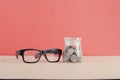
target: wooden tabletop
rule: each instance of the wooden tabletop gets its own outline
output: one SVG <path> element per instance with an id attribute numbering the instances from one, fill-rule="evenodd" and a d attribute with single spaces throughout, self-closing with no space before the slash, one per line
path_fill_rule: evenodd
<path id="1" fill-rule="evenodd" d="M 82 61 L 83 62 L 77 63 L 64 63 L 61 61 L 57 63 L 50 63 L 41 61 L 37 63 L 33 64 L 28 64 L 23 62 L 21 59 L 17 60 L 15 56 L 0 56 L 0 79 L 120 79 L 120 56 L 83 56 Z"/>

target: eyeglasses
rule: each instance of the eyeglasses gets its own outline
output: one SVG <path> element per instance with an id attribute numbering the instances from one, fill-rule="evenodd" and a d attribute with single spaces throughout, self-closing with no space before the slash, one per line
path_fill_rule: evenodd
<path id="1" fill-rule="evenodd" d="M 18 60 L 18 55 L 21 55 L 24 62 L 27 63 L 37 63 L 40 59 L 43 54 L 44 56 L 47 61 L 52 63 L 57 62 L 59 61 L 62 53 L 62 50 L 60 49 L 52 49 L 46 50 L 32 49 L 21 49 L 23 50 L 19 50 L 16 52 L 16 56 Z"/>

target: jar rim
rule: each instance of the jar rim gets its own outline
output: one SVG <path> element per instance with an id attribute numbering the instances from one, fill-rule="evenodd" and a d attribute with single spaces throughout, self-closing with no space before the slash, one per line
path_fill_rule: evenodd
<path id="1" fill-rule="evenodd" d="M 64 40 L 82 40 L 81 37 L 64 37 Z"/>

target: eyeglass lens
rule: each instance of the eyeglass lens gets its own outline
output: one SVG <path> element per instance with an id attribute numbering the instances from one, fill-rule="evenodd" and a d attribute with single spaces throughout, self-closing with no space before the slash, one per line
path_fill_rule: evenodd
<path id="1" fill-rule="evenodd" d="M 48 61 L 57 61 L 59 58 L 59 54 L 55 53 L 46 53 L 46 58 L 47 56 Z"/>
<path id="2" fill-rule="evenodd" d="M 35 62 L 39 60 L 40 54 L 39 53 L 41 52 L 34 50 L 26 50 L 24 53 L 24 60 L 27 62 Z M 36 55 L 38 56 L 35 56 Z"/>

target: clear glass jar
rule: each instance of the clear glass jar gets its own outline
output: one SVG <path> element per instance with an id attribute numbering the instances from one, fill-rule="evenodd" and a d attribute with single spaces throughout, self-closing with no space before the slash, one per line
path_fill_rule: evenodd
<path id="1" fill-rule="evenodd" d="M 77 62 L 81 62 L 82 56 L 81 42 L 81 38 L 76 37 L 78 38 L 66 37 L 64 38 L 65 46 L 64 50 L 63 61 L 66 62 L 71 62 L 76 63 Z"/>

